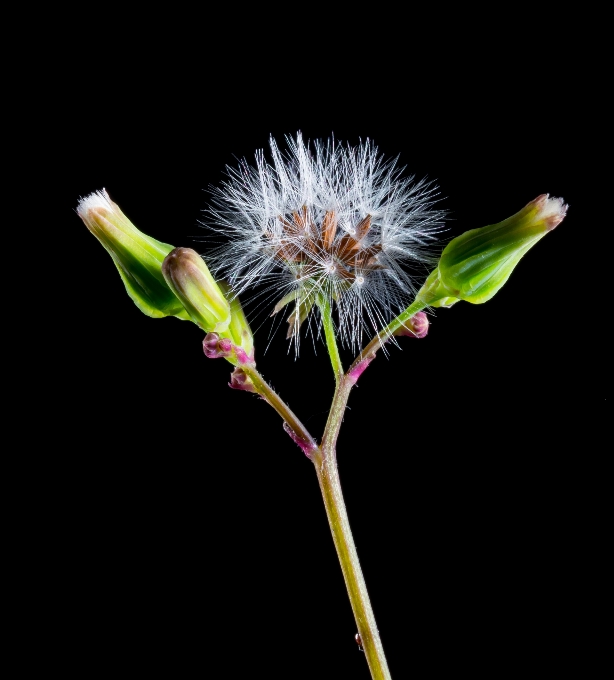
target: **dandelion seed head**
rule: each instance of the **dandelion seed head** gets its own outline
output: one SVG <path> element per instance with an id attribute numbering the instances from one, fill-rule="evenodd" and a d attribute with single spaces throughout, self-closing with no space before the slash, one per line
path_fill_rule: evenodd
<path id="1" fill-rule="evenodd" d="M 262 151 L 257 152 L 255 167 L 242 160 L 238 168 L 227 168 L 227 177 L 220 187 L 212 189 L 213 204 L 207 211 L 207 225 L 228 238 L 207 259 L 218 276 L 226 278 L 239 296 L 254 288 L 274 305 L 274 314 L 291 303 L 288 337 L 299 347 L 299 330 L 305 320 L 319 322 L 313 312 L 323 298 L 335 309 L 337 332 L 341 342 L 355 350 L 361 346 L 364 334 L 377 332 L 412 301 L 416 288 L 412 275 L 417 269 L 422 279 L 436 259 L 432 249 L 443 226 L 444 212 L 434 207 L 438 194 L 434 183 L 403 176 L 396 159 L 385 161 L 370 140 L 354 146 L 340 144 L 333 140 L 304 143 L 301 133 L 286 139 L 288 149 L 282 153 L 274 139 L 270 140 L 270 161 Z"/>

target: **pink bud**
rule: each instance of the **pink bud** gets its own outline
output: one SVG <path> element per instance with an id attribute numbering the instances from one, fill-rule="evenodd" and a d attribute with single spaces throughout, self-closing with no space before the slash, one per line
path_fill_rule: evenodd
<path id="1" fill-rule="evenodd" d="M 404 336 L 416 338 L 423 338 L 428 334 L 429 324 L 427 315 L 423 312 L 418 312 L 412 317 L 400 328 L 393 334 L 397 336 Z"/>
<path id="2" fill-rule="evenodd" d="M 256 390 L 251 380 L 242 368 L 236 367 L 231 375 L 231 381 L 228 385 L 233 389 L 242 390 L 255 393 Z"/>
<path id="3" fill-rule="evenodd" d="M 232 352 L 232 344 L 230 340 L 225 338 L 221 339 L 217 333 L 210 332 L 206 335 L 203 341 L 203 351 L 208 358 L 225 358 L 230 356 Z"/>

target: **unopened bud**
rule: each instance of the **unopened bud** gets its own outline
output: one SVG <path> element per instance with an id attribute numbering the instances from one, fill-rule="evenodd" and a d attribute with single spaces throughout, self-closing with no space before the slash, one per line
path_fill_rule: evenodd
<path id="1" fill-rule="evenodd" d="M 227 330 L 231 320 L 230 306 L 200 255 L 190 248 L 174 248 L 163 261 L 162 270 L 165 281 L 183 305 L 192 319 L 205 331 L 219 333 Z"/>
<path id="2" fill-rule="evenodd" d="M 89 230 L 100 242 L 111 256 L 119 272 L 128 293 L 139 309 L 147 315 L 156 318 L 172 315 L 187 318 L 183 306 L 166 284 L 161 269 L 164 258 L 173 249 L 171 245 L 157 241 L 138 230 L 128 219 L 103 189 L 80 200 L 76 211 Z"/>
<path id="3" fill-rule="evenodd" d="M 418 295 L 419 299 L 432 306 L 449 306 L 457 300 L 463 300 L 476 304 L 485 302 L 494 296 L 505 283 L 513 270 L 525 253 L 565 218 L 567 207 L 561 198 L 549 198 L 546 193 L 531 202 L 516 214 L 500 223 L 469 231 L 454 239 L 444 249 L 437 269 L 431 273 Z"/>
<path id="4" fill-rule="evenodd" d="M 423 338 L 428 334 L 429 326 L 429 321 L 427 315 L 423 312 L 418 312 L 401 326 L 394 334 L 397 336 L 406 336 L 416 338 Z"/>
<path id="5" fill-rule="evenodd" d="M 233 389 L 242 390 L 255 393 L 256 390 L 249 376 L 245 372 L 242 368 L 238 367 L 234 369 L 231 375 L 231 381 L 228 385 Z"/>
<path id="6" fill-rule="evenodd" d="M 226 338 L 222 338 L 216 333 L 208 333 L 203 341 L 203 350 L 205 355 L 209 358 L 227 358 L 232 355 L 233 347 L 232 342 Z"/>

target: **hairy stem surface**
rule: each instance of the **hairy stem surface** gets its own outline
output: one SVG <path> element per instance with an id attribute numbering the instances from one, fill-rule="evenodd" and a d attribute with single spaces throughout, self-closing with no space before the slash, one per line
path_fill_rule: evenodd
<path id="1" fill-rule="evenodd" d="M 250 378 L 256 390 L 278 413 L 287 425 L 297 437 L 305 443 L 307 449 L 312 450 L 318 449 L 316 443 L 306 428 L 289 407 L 268 384 L 254 366 L 244 365 L 243 370 Z"/>
<path id="2" fill-rule="evenodd" d="M 361 641 L 373 680 L 391 680 L 381 641 L 354 542 L 344 501 L 339 477 L 336 456 L 336 443 L 350 391 L 355 381 L 348 376 L 344 376 L 338 384 L 328 420 L 321 448 L 312 457 L 315 467 L 330 527 Z"/>
<path id="3" fill-rule="evenodd" d="M 351 531 L 341 488 L 336 457 L 336 444 L 351 389 L 366 366 L 375 354 L 394 333 L 427 305 L 423 301 L 417 300 L 386 326 L 359 354 L 346 374 L 338 379 L 335 394 L 327 422 L 321 447 L 312 458 L 315 465 L 328 519 L 362 644 L 373 680 L 392 680 L 389 671 Z"/>

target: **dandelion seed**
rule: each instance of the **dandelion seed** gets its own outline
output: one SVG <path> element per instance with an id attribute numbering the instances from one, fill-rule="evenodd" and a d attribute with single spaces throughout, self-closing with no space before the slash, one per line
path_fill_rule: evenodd
<path id="1" fill-rule="evenodd" d="M 208 259 L 217 275 L 225 277 L 238 294 L 262 285 L 260 294 L 273 297 L 274 314 L 289 304 L 293 304 L 288 335 L 298 349 L 300 328 L 323 299 L 336 308 L 338 336 L 344 345 L 358 350 L 365 332 L 376 332 L 410 303 L 416 291 L 411 277 L 414 268 L 422 278 L 427 267 L 437 260 L 431 253 L 436 236 L 443 228 L 444 211 L 432 207 L 437 200 L 437 188 L 430 182 L 404 178 L 396 160 L 385 161 L 369 140 L 354 147 L 341 145 L 332 140 L 305 145 L 300 132 L 295 139 L 287 137 L 288 151 L 282 154 L 273 138 L 270 142 L 272 162 L 267 162 L 262 151 L 256 154 L 256 167 L 250 167 L 245 160 L 237 169 L 228 168 L 228 178 L 221 187 L 213 190 L 214 206 L 208 210 L 208 225 L 227 236 L 228 243 L 218 248 Z"/>

